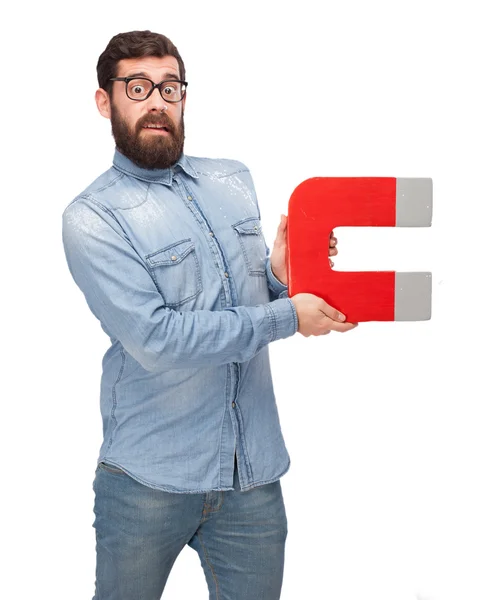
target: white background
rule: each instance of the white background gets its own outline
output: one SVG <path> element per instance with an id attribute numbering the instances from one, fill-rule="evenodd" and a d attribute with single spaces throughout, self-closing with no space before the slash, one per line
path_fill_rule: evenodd
<path id="1" fill-rule="evenodd" d="M 276 395 L 292 466 L 282 483 L 290 523 L 282 600 L 479 600 L 479 453 L 477 279 L 478 58 L 477 25 L 470 2 L 351 2 L 145 2 L 17 3 L 2 15 L 2 202 L 3 347 L 2 376 L 2 543 L 4 554 L 0 596 L 6 599 L 86 600 L 94 595 L 93 475 L 101 438 L 99 391 L 101 360 L 109 342 L 68 273 L 61 242 L 61 214 L 66 205 L 111 163 L 113 144 L 109 122 L 100 116 L 94 103 L 97 59 L 113 34 L 136 29 L 150 29 L 170 36 L 185 60 L 189 89 L 185 115 L 187 155 L 237 158 L 249 165 L 256 185 L 267 241 L 272 245 L 281 212 L 286 213 L 292 190 L 306 178 L 317 176 L 432 177 L 434 186 L 433 227 L 424 229 L 336 229 L 340 252 L 337 269 L 431 270 L 433 277 L 432 320 L 414 323 L 365 323 L 349 334 L 305 339 L 300 334 L 270 345 Z M 187 547 L 176 562 L 164 594 L 165 600 L 208 598 L 206 585 L 197 555 Z"/>

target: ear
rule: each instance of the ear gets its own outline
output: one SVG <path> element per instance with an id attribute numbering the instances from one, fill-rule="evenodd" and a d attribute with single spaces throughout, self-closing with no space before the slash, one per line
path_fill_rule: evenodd
<path id="1" fill-rule="evenodd" d="M 95 99 L 97 107 L 101 115 L 106 118 L 111 119 L 111 113 L 110 98 L 107 92 L 104 89 L 100 88 L 95 92 Z"/>
<path id="2" fill-rule="evenodd" d="M 187 93 L 186 91 L 182 101 L 182 111 L 184 111 L 186 102 Z"/>

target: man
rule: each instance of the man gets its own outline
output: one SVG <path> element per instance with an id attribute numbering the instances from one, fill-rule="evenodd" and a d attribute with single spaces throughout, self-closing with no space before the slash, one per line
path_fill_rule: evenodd
<path id="1" fill-rule="evenodd" d="M 248 167 L 238 161 L 191 157 L 183 154 L 186 87 L 184 64 L 175 46 L 165 37 L 147 30 L 115 35 L 99 58 L 96 102 L 101 115 L 110 119 L 116 146 L 112 166 L 66 206 L 63 216 L 63 241 L 70 272 L 112 342 L 103 359 L 101 402 L 104 435 L 94 482 L 97 550 L 96 600 L 158 600 L 176 558 L 186 544 L 198 551 L 212 598 L 273 600 L 280 597 L 287 523 L 279 478 L 289 469 L 289 457 L 282 436 L 271 379 L 267 344 L 299 332 L 306 336 L 351 330 L 354 326 L 321 299 L 311 294 L 287 295 L 286 246 L 286 218 L 282 218 L 271 257 L 262 233 L 259 208 Z M 332 237 L 330 255 L 336 254 Z"/>

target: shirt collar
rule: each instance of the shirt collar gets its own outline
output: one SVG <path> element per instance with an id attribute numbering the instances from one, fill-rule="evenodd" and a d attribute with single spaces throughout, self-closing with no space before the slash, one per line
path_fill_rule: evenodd
<path id="1" fill-rule="evenodd" d="M 149 169 L 141 167 L 137 165 L 123 154 L 115 147 L 113 162 L 113 166 L 118 170 L 128 175 L 144 181 L 163 183 L 168 185 L 172 184 L 173 174 L 177 172 L 181 169 L 187 174 L 194 178 L 200 177 L 186 156 L 182 153 L 178 161 L 172 167 L 164 169 Z"/>

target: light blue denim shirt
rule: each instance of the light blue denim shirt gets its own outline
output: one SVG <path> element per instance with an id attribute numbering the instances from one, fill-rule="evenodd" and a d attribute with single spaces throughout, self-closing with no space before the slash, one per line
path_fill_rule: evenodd
<path id="1" fill-rule="evenodd" d="M 253 182 L 248 168 L 239 161 L 182 156 L 171 169 L 142 169 L 115 149 L 113 165 L 66 206 L 63 215 L 63 243 L 69 270 L 112 344 L 103 356 L 100 401 L 104 435 L 98 459 L 120 467 L 139 482 L 165 491 L 187 493 L 233 489 L 234 456 L 236 452 L 241 490 L 246 490 L 278 479 L 288 470 L 290 461 L 281 430 L 271 376 L 268 343 L 294 335 L 298 327 L 297 313 L 285 287 L 272 273 Z"/>

